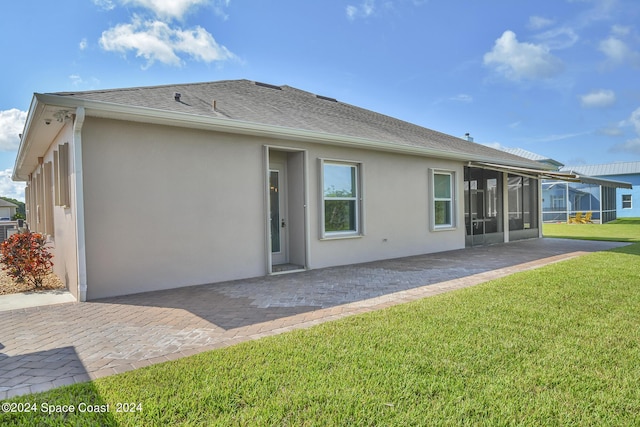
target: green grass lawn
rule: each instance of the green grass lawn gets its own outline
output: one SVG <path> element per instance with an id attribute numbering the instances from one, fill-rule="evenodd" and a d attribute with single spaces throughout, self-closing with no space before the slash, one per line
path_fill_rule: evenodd
<path id="1" fill-rule="evenodd" d="M 556 223 L 547 223 L 543 224 L 543 233 L 545 237 L 553 237 L 575 239 L 600 240 L 635 242 L 640 242 L 640 218 L 623 218 L 604 224 L 578 224 Z"/>
<path id="2" fill-rule="evenodd" d="M 640 242 L 611 251 L 595 253 L 465 289 L 299 331 L 247 343 L 94 381 L 18 398 L 3 402 L 29 402 L 37 413 L 0 413 L 0 425 L 109 425 L 134 426 L 195 425 L 285 425 L 332 426 L 355 425 L 523 425 L 640 426 Z M 107 413 L 42 414 L 42 407 L 83 404 L 110 405 Z M 132 413 L 116 413 L 116 405 L 127 401 L 136 404 Z"/>

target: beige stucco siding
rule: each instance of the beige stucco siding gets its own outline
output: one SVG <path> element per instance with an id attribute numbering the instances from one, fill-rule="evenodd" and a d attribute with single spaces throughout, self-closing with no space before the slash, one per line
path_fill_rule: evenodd
<path id="1" fill-rule="evenodd" d="M 78 279 L 76 233 L 76 211 L 73 203 L 68 206 L 59 205 L 55 199 L 55 188 L 57 184 L 54 179 L 54 155 L 61 145 L 66 144 L 73 147 L 73 137 L 72 126 L 70 122 L 65 125 L 52 142 L 42 158 L 42 164 L 32 171 L 32 181 L 28 183 L 31 191 L 35 193 L 31 200 L 27 200 L 28 220 L 31 231 L 40 232 L 47 236 L 49 249 L 53 255 L 53 271 L 61 280 L 72 294 L 78 298 Z M 50 176 L 46 180 L 51 182 L 51 186 L 45 187 L 38 184 L 36 176 L 46 173 Z M 61 179 L 67 180 L 69 192 L 74 193 L 75 190 L 71 184 L 73 180 L 70 176 L 62 176 Z M 72 172 L 73 157 L 69 157 L 68 171 Z M 69 199 L 74 200 L 73 194 Z M 42 206 L 37 207 L 38 201 Z M 45 182 L 44 177 L 41 182 Z M 39 215 L 35 213 L 39 210 Z M 52 218 L 47 218 L 50 214 Z"/>
<path id="2" fill-rule="evenodd" d="M 295 219 L 307 224 L 307 244 L 301 239 L 292 240 L 291 250 L 299 251 L 308 249 L 307 268 L 317 268 L 434 252 L 464 247 L 462 192 L 462 163 L 419 157 L 291 141 L 286 141 L 93 118 L 87 118 L 83 128 L 83 157 L 88 299 L 259 276 L 267 273 L 265 145 L 303 150 L 306 156 L 307 218 Z M 363 221 L 364 233 L 361 237 L 346 239 L 321 239 L 321 203 L 320 158 L 356 162 L 361 164 Z M 429 227 L 433 201 L 429 200 L 429 168 L 455 172 L 457 197 L 455 208 L 458 227 L 452 230 L 434 232 Z M 298 211 L 303 215 L 305 209 L 303 205 Z M 299 197 L 295 203 L 304 203 Z"/>
<path id="3" fill-rule="evenodd" d="M 258 143 L 238 143 L 237 139 L 218 134 L 175 128 L 154 126 L 89 118 L 85 122 L 83 136 L 83 152 L 88 299 L 263 275 L 266 271 L 264 253 L 262 150 Z"/>
<path id="4" fill-rule="evenodd" d="M 431 232 L 429 224 L 433 204 L 429 199 L 429 168 L 435 168 L 455 172 L 458 191 L 462 191 L 462 165 L 458 162 L 440 161 L 423 157 L 402 155 L 371 151 L 314 146 L 310 151 L 310 203 L 312 207 L 310 211 L 312 267 L 316 268 L 377 260 L 455 249 L 464 247 L 463 205 L 461 196 L 455 207 L 459 224 L 455 230 Z M 318 158 L 353 161 L 361 163 L 363 223 L 364 234 L 361 238 L 319 240 L 320 233 L 321 185 L 319 181 L 320 172 Z"/>

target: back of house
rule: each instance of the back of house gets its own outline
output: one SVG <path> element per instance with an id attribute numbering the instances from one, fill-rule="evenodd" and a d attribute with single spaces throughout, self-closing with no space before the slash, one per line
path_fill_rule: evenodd
<path id="1" fill-rule="evenodd" d="M 30 228 L 48 235 L 55 255 L 55 271 L 79 301 L 111 296 L 393 258 L 541 236 L 540 178 L 563 175 L 537 162 L 289 86 L 278 86 L 245 80 L 34 95 L 14 169 L 14 179 L 27 182 L 27 221 Z"/>

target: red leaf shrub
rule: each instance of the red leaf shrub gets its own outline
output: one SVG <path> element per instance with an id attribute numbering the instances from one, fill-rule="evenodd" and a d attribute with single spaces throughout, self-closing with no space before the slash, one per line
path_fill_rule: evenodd
<path id="1" fill-rule="evenodd" d="M 11 236 L 0 245 L 0 262 L 3 264 L 2 269 L 6 271 L 9 276 L 13 278 L 18 282 L 27 282 L 33 285 L 37 288 L 41 286 L 45 277 L 49 274 L 53 265 L 51 259 L 53 256 L 49 251 L 46 245 L 46 239 L 42 234 L 27 232 L 15 234 Z"/>

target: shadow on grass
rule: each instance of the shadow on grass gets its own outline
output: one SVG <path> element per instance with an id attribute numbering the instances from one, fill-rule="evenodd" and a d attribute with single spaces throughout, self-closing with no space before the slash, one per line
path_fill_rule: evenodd
<path id="1" fill-rule="evenodd" d="M 619 218 L 615 220 L 604 225 L 610 225 L 631 224 L 640 224 L 640 218 Z"/>
<path id="2" fill-rule="evenodd" d="M 91 382 L 71 384 L 75 381 L 91 381 L 74 347 L 69 346 L 50 350 L 11 356 L 0 353 L 0 389 L 8 399 L 2 401 L 2 411 L 0 411 L 0 426 L 45 425 L 89 425 L 112 426 L 118 425 L 112 415 L 116 408 L 103 400 Z M 71 385 L 49 390 L 66 382 Z M 42 393 L 27 394 L 39 390 L 45 391 Z M 0 344 L 0 351 L 5 347 Z"/>
<path id="3" fill-rule="evenodd" d="M 553 234 L 549 233 L 549 235 L 545 234 L 545 237 L 552 238 L 562 239 L 577 240 L 582 240 L 606 242 L 612 242 L 633 243 L 638 241 L 637 237 L 626 238 L 620 237 L 600 237 L 588 235 L 577 235 L 571 236 L 567 235 Z"/>
<path id="4" fill-rule="evenodd" d="M 640 243 L 637 243 L 633 244 L 616 248 L 609 250 L 612 252 L 622 253 L 632 255 L 639 255 L 640 257 Z"/>

